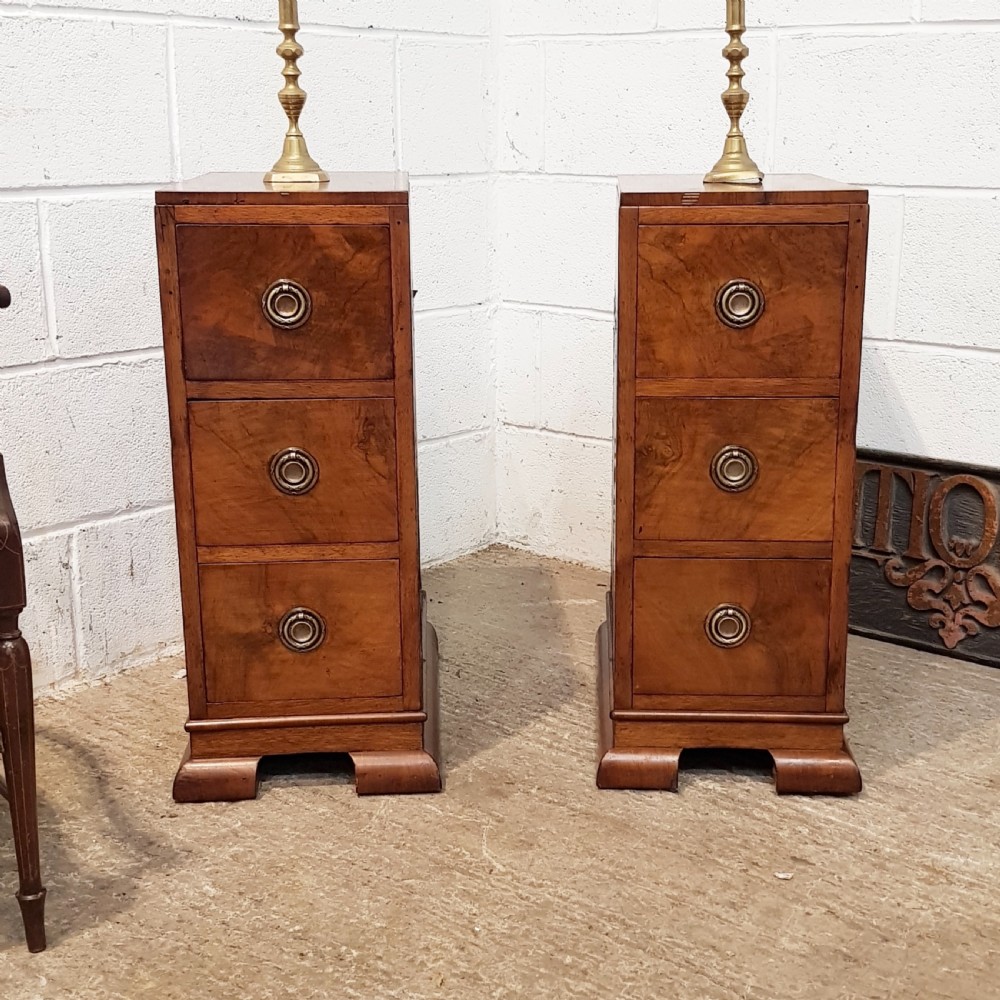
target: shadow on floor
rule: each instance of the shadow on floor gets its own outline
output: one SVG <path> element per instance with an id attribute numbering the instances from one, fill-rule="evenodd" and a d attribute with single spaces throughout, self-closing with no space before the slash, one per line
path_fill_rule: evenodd
<path id="1" fill-rule="evenodd" d="M 441 663 L 442 750 L 445 770 L 457 768 L 573 701 L 580 687 L 579 662 L 591 665 L 593 636 L 603 617 L 606 582 L 589 570 L 500 548 L 474 556 L 478 572 L 470 573 L 464 559 L 435 569 L 425 575 L 429 614 L 439 634 Z M 588 639 L 581 645 L 580 615 L 593 619 L 581 633 Z"/>
<path id="2" fill-rule="evenodd" d="M 116 776 L 107 756 L 91 743 L 86 743 L 64 729 L 40 726 L 36 733 L 38 765 L 39 820 L 42 878 L 47 889 L 46 920 L 49 949 L 89 928 L 115 919 L 131 910 L 140 878 L 153 871 L 168 869 L 177 864 L 178 855 L 151 831 L 143 828 L 129 809 L 130 787 L 139 772 Z M 17 887 L 17 872 L 11 828 L 5 804 L 0 803 L 0 874 L 3 886 L 11 886 L 0 901 L 0 953 L 25 947 L 19 906 L 13 894 Z M 59 796 L 65 808 L 58 812 L 45 793 L 48 775 L 59 773 L 58 783 L 72 785 L 72 790 Z M 67 844 L 94 844 L 93 850 L 71 852 Z M 106 860 L 111 853 L 114 865 L 97 867 L 90 857 Z"/>

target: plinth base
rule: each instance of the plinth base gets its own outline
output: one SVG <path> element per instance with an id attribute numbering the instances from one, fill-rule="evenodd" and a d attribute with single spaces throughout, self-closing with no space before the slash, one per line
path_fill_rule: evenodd
<path id="1" fill-rule="evenodd" d="M 438 729 L 438 646 L 436 632 L 423 615 L 423 655 L 424 711 L 289 719 L 191 720 L 187 726 L 191 738 L 174 781 L 173 797 L 179 803 L 256 799 L 258 787 L 258 766 L 262 756 L 309 753 L 345 753 L 351 757 L 355 771 L 355 785 L 358 795 L 434 793 L 442 790 Z"/>
<path id="2" fill-rule="evenodd" d="M 681 752 L 687 748 L 764 749 L 773 756 L 775 789 L 780 794 L 831 795 L 853 795 L 862 791 L 862 777 L 843 734 L 845 715 L 792 715 L 785 713 L 741 713 L 648 711 L 644 712 L 614 711 L 609 626 L 605 621 L 597 635 L 598 691 L 600 722 L 597 784 L 600 789 L 621 789 L 677 791 Z"/>

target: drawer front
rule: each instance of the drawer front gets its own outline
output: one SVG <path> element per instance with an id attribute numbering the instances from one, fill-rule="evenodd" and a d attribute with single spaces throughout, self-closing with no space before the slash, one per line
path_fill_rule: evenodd
<path id="1" fill-rule="evenodd" d="M 634 689 L 636 694 L 667 695 L 816 697 L 825 694 L 831 564 L 821 560 L 637 559 L 634 568 Z"/>
<path id="2" fill-rule="evenodd" d="M 690 226 L 646 226 L 639 229 L 637 324 L 637 377 L 839 377 L 844 311 L 848 228 L 844 225 L 694 225 Z"/>
<path id="3" fill-rule="evenodd" d="M 832 539 L 836 464 L 838 400 L 832 399 L 687 398 L 640 398 L 636 406 L 635 507 L 635 538 L 653 540 L 827 541 Z"/>
<path id="4" fill-rule="evenodd" d="M 181 225 L 176 229 L 184 361 L 186 377 L 196 380 L 354 379 L 387 379 L 393 376 L 390 240 L 388 227 L 364 226 Z"/>
<path id="5" fill-rule="evenodd" d="M 397 561 L 346 562 L 209 565 L 200 567 L 204 657 L 208 699 L 211 703 L 283 702 L 303 700 L 396 697 L 402 693 L 399 572 Z"/>
<path id="6" fill-rule="evenodd" d="M 396 541 L 398 534 L 396 460 L 393 399 L 363 399 L 329 400 L 202 401 L 190 403 L 190 437 L 195 503 L 196 534 L 199 545 L 249 545 Z"/>

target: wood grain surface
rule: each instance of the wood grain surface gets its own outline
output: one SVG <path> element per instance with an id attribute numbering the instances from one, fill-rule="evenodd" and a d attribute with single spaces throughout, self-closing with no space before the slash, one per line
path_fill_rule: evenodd
<path id="1" fill-rule="evenodd" d="M 185 372 L 190 379 L 379 379 L 392 377 L 392 315 L 389 229 L 385 226 L 178 225 L 177 246 Z M 312 317 L 299 329 L 285 330 L 272 326 L 262 311 L 261 298 L 274 281 L 289 279 L 302 285 L 312 298 Z"/>
<path id="2" fill-rule="evenodd" d="M 635 449 L 635 534 L 637 539 L 826 541 L 832 538 L 838 408 L 837 399 L 796 399 L 656 398 L 637 401 Z M 727 446 L 744 447 L 756 457 L 760 469 L 755 483 L 743 492 L 731 493 L 714 484 L 710 471 L 714 457 Z"/>
<path id="3" fill-rule="evenodd" d="M 678 560 L 638 559 L 635 564 L 634 691 L 644 694 L 732 695 L 736 706 L 740 695 L 814 696 L 825 692 L 830 582 L 830 563 L 810 560 Z M 748 640 L 738 648 L 723 649 L 710 642 L 704 625 L 713 609 L 726 604 L 738 605 L 748 613 L 753 624 Z"/>
<path id="4" fill-rule="evenodd" d="M 677 226 L 640 226 L 638 250 L 638 333 L 636 372 L 638 377 L 692 377 L 818 378 L 839 376 L 848 232 L 845 225 L 681 225 Z M 765 296 L 765 310 L 754 326 L 732 330 L 717 317 L 715 305 L 719 290 L 732 279 L 756 282 Z"/>
<path id="5" fill-rule="evenodd" d="M 201 577 L 205 642 L 205 662 L 209 699 L 213 702 L 264 702 L 401 695 L 402 691 L 399 608 L 399 575 L 396 561 L 368 562 L 278 563 L 202 566 Z M 318 649 L 308 653 L 289 651 L 278 638 L 278 623 L 287 612 L 301 606 L 319 614 L 326 623 L 326 639 Z"/>
<path id="6" fill-rule="evenodd" d="M 201 401 L 190 403 L 191 448 L 198 542 L 201 546 L 395 541 L 398 536 L 394 402 L 388 399 Z M 289 496 L 274 485 L 269 471 L 272 458 L 286 448 L 304 449 L 313 457 L 319 470 L 316 485 L 307 493 Z"/>

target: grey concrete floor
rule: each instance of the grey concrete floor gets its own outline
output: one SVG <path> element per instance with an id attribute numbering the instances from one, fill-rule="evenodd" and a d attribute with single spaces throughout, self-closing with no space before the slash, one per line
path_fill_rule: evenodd
<path id="1" fill-rule="evenodd" d="M 169 788 L 184 743 L 185 694 L 174 660 L 38 707 L 43 866 L 49 889 L 49 952 L 33 957 L 24 950 L 16 904 L 12 844 L 0 806 L 0 999 L 261 998 L 663 998 L 667 1000 L 937 1000 L 992 1000 L 1000 989 L 1000 672 L 853 638 L 850 651 L 850 739 L 867 781 L 857 800 L 778 799 L 760 759 L 700 756 L 682 775 L 680 794 L 596 791 L 593 635 L 603 613 L 606 575 L 522 554 L 492 549 L 425 574 L 440 639 L 446 792 L 440 796 L 358 799 L 344 771 L 330 771 L 330 760 L 272 764 L 256 802 L 177 807 Z"/>

